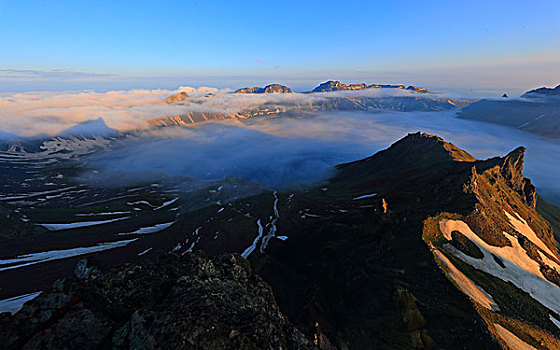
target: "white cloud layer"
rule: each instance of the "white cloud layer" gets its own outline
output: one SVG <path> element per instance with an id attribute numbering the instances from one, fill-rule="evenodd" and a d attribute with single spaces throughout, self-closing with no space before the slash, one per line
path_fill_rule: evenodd
<path id="1" fill-rule="evenodd" d="M 0 131 L 27 137 L 39 134 L 55 135 L 79 123 L 89 120 L 102 118 L 109 127 L 122 131 L 146 128 L 149 120 L 190 112 L 231 113 L 240 112 L 266 103 L 272 106 L 303 105 L 331 97 L 394 97 L 411 96 L 411 92 L 398 89 L 374 89 L 308 94 L 232 94 L 230 89 L 221 90 L 209 87 L 194 88 L 182 85 L 178 90 L 139 90 L 96 92 L 92 91 L 4 93 L 0 95 Z M 186 92 L 191 97 L 182 104 L 164 104 L 161 99 L 178 92 Z M 206 97 L 211 92 L 215 97 Z"/>

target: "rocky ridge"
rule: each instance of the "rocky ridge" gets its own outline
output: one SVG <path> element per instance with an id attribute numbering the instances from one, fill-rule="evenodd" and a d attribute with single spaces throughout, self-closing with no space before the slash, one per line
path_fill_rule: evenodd
<path id="1" fill-rule="evenodd" d="M 532 98 L 545 97 L 560 96 L 560 85 L 556 86 L 558 87 L 552 88 L 542 87 L 537 89 L 531 90 L 522 95 L 522 97 Z"/>
<path id="2" fill-rule="evenodd" d="M 251 271 L 250 264 L 238 255 L 221 256 L 209 258 L 200 253 L 181 256 L 170 254 L 162 255 L 153 262 L 142 264 L 126 264 L 107 271 L 84 259 L 76 265 L 75 276 L 56 281 L 52 288 L 26 304 L 16 315 L 0 314 L 0 338 L 3 349 L 34 348 L 97 349 L 101 348 L 130 349 L 315 349 L 313 343 L 294 327 L 279 310 L 270 287 Z"/>

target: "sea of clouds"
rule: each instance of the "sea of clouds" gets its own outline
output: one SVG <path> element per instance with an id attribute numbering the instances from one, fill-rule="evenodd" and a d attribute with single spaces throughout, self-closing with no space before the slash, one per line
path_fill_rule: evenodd
<path id="1" fill-rule="evenodd" d="M 456 119 L 457 111 L 435 112 L 326 112 L 304 113 L 281 117 L 257 118 L 241 121 L 236 120 L 214 121 L 189 127 L 149 128 L 148 120 L 193 111 L 235 113 L 266 103 L 273 105 L 301 105 L 334 96 L 378 97 L 412 96 L 410 92 L 396 89 L 372 89 L 359 91 L 316 94 L 232 94 L 230 90 L 183 87 L 177 90 L 141 90 L 98 92 L 45 92 L 4 94 L 0 95 L 0 128 L 3 132 L 26 136 L 41 134 L 55 135 L 79 123 L 102 117 L 109 127 L 122 131 L 135 130 L 133 137 L 127 137 L 116 146 L 89 157 L 89 165 L 101 171 L 117 171 L 130 173 L 132 179 L 144 181 L 159 176 L 184 176 L 202 180 L 219 180 L 229 175 L 260 183 L 271 188 L 280 188 L 296 184 L 318 182 L 329 176 L 334 165 L 363 158 L 385 148 L 408 133 L 420 131 L 439 135 L 481 159 L 505 154 L 520 145 L 527 147 L 525 174 L 533 179 L 541 194 L 556 203 L 560 203 L 560 185 L 557 180 L 560 169 L 560 145 L 512 128 L 466 120 Z M 180 105 L 161 103 L 163 98 L 179 91 L 186 91 L 192 97 L 185 103 Z"/>

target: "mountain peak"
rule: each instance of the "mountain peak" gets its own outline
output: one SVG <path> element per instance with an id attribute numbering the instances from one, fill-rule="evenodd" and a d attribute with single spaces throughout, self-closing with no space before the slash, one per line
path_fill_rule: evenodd
<path id="1" fill-rule="evenodd" d="M 173 103 L 181 102 L 188 98 L 189 96 L 186 92 L 182 91 L 181 92 L 174 94 L 163 99 L 163 102 L 170 104 Z"/>
<path id="2" fill-rule="evenodd" d="M 248 87 L 239 89 L 234 92 L 236 93 L 253 93 L 257 94 L 266 93 L 294 93 L 291 89 L 286 86 L 279 84 L 274 83 L 276 84 L 271 84 L 264 87 L 265 88 L 259 87 Z"/>
<path id="3" fill-rule="evenodd" d="M 396 147 L 394 149 L 402 148 L 407 150 L 405 154 L 409 155 L 417 153 L 427 154 L 430 157 L 435 157 L 434 160 L 440 159 L 445 159 L 464 162 L 473 162 L 478 160 L 465 151 L 460 149 L 451 143 L 447 142 L 439 136 L 426 133 L 417 132 L 415 133 L 410 133 L 406 136 L 393 144 L 390 148 Z"/>
<path id="4" fill-rule="evenodd" d="M 72 136 L 82 136 L 86 137 L 103 136 L 111 136 L 119 134 L 118 130 L 108 127 L 103 118 L 100 117 L 96 119 L 87 120 L 71 127 L 58 134 L 57 136 L 67 137 Z"/>

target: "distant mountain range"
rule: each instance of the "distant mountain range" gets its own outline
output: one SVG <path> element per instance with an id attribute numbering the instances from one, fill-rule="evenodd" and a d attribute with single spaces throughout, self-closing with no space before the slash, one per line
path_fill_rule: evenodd
<path id="1" fill-rule="evenodd" d="M 307 93 L 341 91 L 358 90 L 378 88 L 389 89 L 401 89 L 421 93 L 432 93 L 428 89 L 412 86 L 381 84 L 373 84 L 369 85 L 365 83 L 345 84 L 338 81 L 328 81 L 321 84 Z M 263 93 L 294 93 L 291 89 L 286 86 L 278 84 L 272 84 L 264 87 L 247 87 L 236 90 L 235 93 L 254 93 L 258 94 Z"/>
<path id="2" fill-rule="evenodd" d="M 234 92 L 236 93 L 254 93 L 258 94 L 263 93 L 293 93 L 293 91 L 289 88 L 283 85 L 277 84 L 270 84 L 272 85 L 268 85 L 263 88 L 259 87 L 248 87 L 239 89 Z"/>
<path id="3" fill-rule="evenodd" d="M 246 109 L 234 112 L 197 112 L 189 111 L 182 114 L 162 117 L 150 121 L 151 125 L 158 126 L 189 125 L 210 120 L 235 119 L 241 119 L 290 113 L 322 111 L 439 111 L 465 107 L 473 101 L 465 99 L 438 97 L 430 94 L 430 90 L 414 86 L 367 84 L 363 83 L 357 84 L 344 84 L 337 81 L 329 81 L 321 84 L 311 91 L 300 93 L 293 92 L 290 88 L 279 84 L 273 84 L 262 87 L 248 87 L 236 90 L 235 94 L 269 94 L 273 93 L 312 96 L 317 93 L 328 92 L 376 89 L 397 89 L 406 91 L 411 94 L 391 96 L 341 96 L 325 94 L 319 94 L 320 98 L 314 99 L 302 99 L 300 103 L 295 99 L 289 102 L 278 102 L 272 103 L 264 102 Z M 190 101 L 185 93 L 180 93 L 165 98 L 163 102 L 180 104 Z M 194 99 L 189 102 L 194 104 L 199 103 L 199 100 Z M 214 95 L 206 95 L 210 98 Z"/>
<path id="4" fill-rule="evenodd" d="M 459 114 L 459 118 L 486 122 L 508 126 L 549 138 L 556 139 L 560 138 L 560 85 L 555 88 L 548 88 L 544 87 L 526 92 L 519 98 L 483 99 L 472 104 L 463 109 Z"/>

